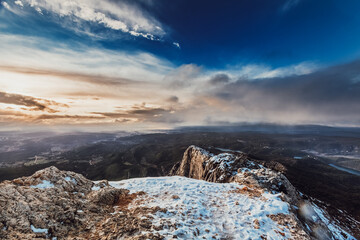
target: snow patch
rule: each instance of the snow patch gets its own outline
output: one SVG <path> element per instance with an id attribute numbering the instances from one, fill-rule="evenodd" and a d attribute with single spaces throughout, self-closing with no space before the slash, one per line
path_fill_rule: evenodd
<path id="1" fill-rule="evenodd" d="M 220 150 L 218 151 L 229 152 L 244 153 L 242 151 L 238 150 L 234 150 L 230 149 L 220 148 L 216 147 L 215 149 Z"/>
<path id="2" fill-rule="evenodd" d="M 201 148 L 194 145 L 192 145 L 188 148 L 191 148 L 199 152 L 203 155 L 209 156 L 213 156 L 213 154 L 209 152 L 204 149 Z"/>
<path id="3" fill-rule="evenodd" d="M 48 234 L 48 229 L 37 228 L 32 225 L 31 226 L 31 230 L 35 233 L 44 233 Z"/>
<path id="4" fill-rule="evenodd" d="M 289 214 L 289 204 L 280 199 L 280 194 L 274 194 L 266 192 L 259 198 L 249 196 L 240 192 L 241 186 L 236 183 L 214 183 L 177 176 L 172 177 L 142 178 L 125 180 L 117 182 L 110 182 L 110 185 L 117 188 L 123 188 L 128 189 L 132 193 L 143 191 L 148 194 L 137 197 L 143 201 L 130 204 L 129 207 L 158 207 L 166 209 L 166 212 L 158 211 L 153 216 L 152 223 L 156 226 L 164 226 L 163 230 L 157 232 L 165 237 L 165 239 L 173 239 L 173 235 L 183 239 L 228 239 L 261 239 L 261 235 L 267 236 L 268 239 L 287 239 L 292 237 L 288 229 L 282 227 L 268 217 L 271 214 Z M 254 227 L 255 219 L 259 224 L 259 229 Z"/>
<path id="5" fill-rule="evenodd" d="M 211 157 L 206 163 L 210 163 L 210 162 L 219 164 L 219 168 L 223 170 L 230 169 L 231 166 L 234 162 L 235 158 L 233 154 L 226 153 L 222 153 Z"/>
<path id="6" fill-rule="evenodd" d="M 54 186 L 54 184 L 47 180 L 43 180 L 42 183 L 38 183 L 40 184 L 29 186 L 32 188 L 37 188 L 42 189 L 53 188 Z"/>
<path id="7" fill-rule="evenodd" d="M 77 182 L 76 179 L 75 179 L 71 177 L 68 176 L 64 178 L 66 181 L 74 183 L 76 186 Z"/>
<path id="8" fill-rule="evenodd" d="M 321 220 L 326 225 L 333 235 L 334 235 L 335 239 L 341 239 L 352 240 L 356 240 L 356 238 L 355 238 L 348 233 L 341 229 L 329 219 L 323 209 L 319 208 L 316 204 L 312 204 L 313 208 L 313 209 L 318 216 Z M 346 237 L 343 236 L 346 235 Z"/>

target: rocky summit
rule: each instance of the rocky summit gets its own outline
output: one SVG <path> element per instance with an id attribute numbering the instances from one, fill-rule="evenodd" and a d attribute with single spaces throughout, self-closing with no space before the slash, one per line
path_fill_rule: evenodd
<path id="1" fill-rule="evenodd" d="M 74 172 L 61 171 L 54 167 L 43 169 L 30 176 L 0 183 L 0 239 L 152 239 L 353 239 L 351 230 L 327 214 L 326 210 L 298 191 L 279 170 L 281 165 L 271 169 L 252 159 L 242 152 L 225 152 L 214 154 L 195 146 L 191 146 L 185 151 L 182 161 L 175 165 L 168 176 L 164 177 L 129 179 L 115 182 L 101 181 L 94 182 Z"/>

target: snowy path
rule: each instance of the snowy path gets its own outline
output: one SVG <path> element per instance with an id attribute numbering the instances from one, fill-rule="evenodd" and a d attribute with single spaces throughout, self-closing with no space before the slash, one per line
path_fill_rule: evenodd
<path id="1" fill-rule="evenodd" d="M 110 183 L 113 187 L 129 189 L 132 192 L 145 191 L 146 195 L 140 196 L 142 206 L 153 207 L 157 206 L 167 209 L 165 213 L 160 211 L 153 215 L 154 219 L 152 220 L 154 225 L 165 225 L 167 229 L 157 231 L 168 239 L 173 239 L 173 236 L 183 239 L 261 239 L 261 236 L 271 239 L 286 239 L 290 238 L 290 233 L 288 229 L 279 225 L 266 215 L 282 213 L 288 214 L 288 204 L 279 199 L 279 195 L 267 193 L 263 193 L 261 197 L 251 197 L 247 194 L 238 192 L 243 187 L 235 183 L 213 183 L 181 177 L 160 177 L 158 178 L 144 178 L 132 179 Z M 259 229 L 255 227 L 255 220 L 259 222 Z"/>

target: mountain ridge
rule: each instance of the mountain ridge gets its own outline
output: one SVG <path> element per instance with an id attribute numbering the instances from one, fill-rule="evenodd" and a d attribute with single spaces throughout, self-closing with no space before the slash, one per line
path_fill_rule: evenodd
<path id="1" fill-rule="evenodd" d="M 74 172 L 61 171 L 53 166 L 37 172 L 34 175 L 0 183 L 0 205 L 3 210 L 0 216 L 0 237 L 4 239 L 158 239 L 188 238 L 243 239 L 257 238 L 270 239 L 285 239 L 290 237 L 294 239 L 356 239 L 342 229 L 321 208 L 305 201 L 305 197 L 292 186 L 285 176 L 254 161 L 242 152 L 229 152 L 214 154 L 195 146 L 190 146 L 185 152 L 182 161 L 173 168 L 170 175 L 182 175 L 165 177 L 132 179 L 115 182 L 99 181 L 93 182 Z M 213 217 L 227 213 L 227 219 L 220 226 Z M 198 224 L 209 228 L 197 228 Z"/>

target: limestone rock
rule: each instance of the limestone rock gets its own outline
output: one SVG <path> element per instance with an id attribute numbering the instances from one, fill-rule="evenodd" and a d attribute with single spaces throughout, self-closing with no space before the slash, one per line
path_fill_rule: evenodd
<path id="1" fill-rule="evenodd" d="M 112 188 L 107 181 L 96 183 L 96 184 L 79 174 L 72 172 L 61 171 L 54 167 L 50 167 L 43 170 L 37 171 L 34 175 L 0 183 L 0 239 L 55 239 L 116 239 L 121 236 L 130 239 L 133 237 L 131 233 L 138 232 L 152 226 L 148 220 L 142 218 L 147 209 L 127 210 L 125 207 L 134 197 L 129 194 L 129 190 Z M 122 217 L 113 215 L 114 209 L 120 205 L 124 207 L 122 212 Z M 140 234 L 133 239 L 147 239 Z M 115 231 L 115 226 L 118 231 Z M 112 222 L 113 224 L 106 224 Z"/>

